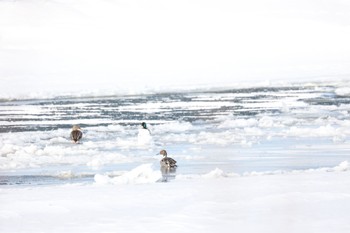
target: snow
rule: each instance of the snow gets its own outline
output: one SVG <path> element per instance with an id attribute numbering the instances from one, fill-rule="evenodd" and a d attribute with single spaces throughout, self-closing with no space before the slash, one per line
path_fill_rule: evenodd
<path id="1" fill-rule="evenodd" d="M 141 0 L 125 1 L 91 0 L 74 0 L 44 1 L 40 0 L 10 1 L 0 1 L 0 98 L 35 98 L 78 95 L 85 96 L 136 94 L 208 88 L 215 86 L 224 87 L 251 84 L 262 86 L 285 81 L 304 81 L 349 79 L 350 30 L 349 5 L 345 0 L 328 0 L 321 2 L 313 0 L 288 2 L 275 0 L 220 1 L 167 1 L 151 0 L 146 2 Z"/>
<path id="2" fill-rule="evenodd" d="M 132 169 L 132 170 L 121 175 L 113 178 L 111 178 L 107 175 L 104 175 L 96 174 L 94 178 L 96 184 L 106 184 L 110 183 L 115 184 L 137 184 L 154 183 L 161 180 L 162 176 L 161 172 L 160 171 L 156 171 L 152 169 L 152 164 L 143 164 L 136 168 Z"/>
<path id="3" fill-rule="evenodd" d="M 350 177 L 348 161 L 344 161 L 338 167 L 285 173 L 253 174 L 241 176 L 235 175 L 216 169 L 202 176 L 182 177 L 176 178 L 170 182 L 157 182 L 150 166 L 146 164 L 135 169 L 117 179 L 100 175 L 95 177 L 96 184 L 85 185 L 81 184 L 27 187 L 0 187 L 0 232 L 7 232 L 153 232 L 215 232 L 232 232 L 233 228 L 236 232 L 311 232 L 326 233 L 331 232 L 344 233 L 350 230 L 347 213 L 350 207 Z M 141 181 L 136 183 L 134 179 Z"/>
<path id="4" fill-rule="evenodd" d="M 349 111 L 350 81 L 350 4 L 342 0 L 297 0 L 293 1 L 263 0 L 232 1 L 226 0 L 131 1 L 89 0 L 36 0 L 20 1 L 2 0 L 0 4 L 0 114 L 0 157 L 0 232 L 153 232 L 230 233 L 234 232 L 303 233 L 349 233 L 348 214 L 350 207 L 350 166 L 348 161 L 350 148 Z M 176 173 L 165 173 L 159 167 L 159 149 L 165 149 L 179 164 Z M 82 124 L 84 135 L 80 144 L 71 144 L 68 126 Z M 146 115 L 152 135 L 138 128 Z"/>
<path id="5" fill-rule="evenodd" d="M 147 125 L 148 129 L 143 129 L 145 128 L 140 127 L 138 131 L 138 144 L 141 145 L 147 146 L 150 145 L 150 147 L 153 143 L 151 133 L 149 126 L 148 127 Z"/>
<path id="6" fill-rule="evenodd" d="M 338 88 L 335 92 L 337 95 L 346 96 L 350 95 L 350 88 L 348 87 L 342 87 Z"/>

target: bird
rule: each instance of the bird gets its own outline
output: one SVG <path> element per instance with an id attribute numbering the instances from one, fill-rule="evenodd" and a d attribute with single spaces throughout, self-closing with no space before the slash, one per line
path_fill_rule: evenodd
<path id="1" fill-rule="evenodd" d="M 72 128 L 72 130 L 70 134 L 70 135 L 71 140 L 75 143 L 78 143 L 81 139 L 83 135 L 82 131 L 81 130 L 80 126 L 76 125 L 75 124 Z"/>
<path id="2" fill-rule="evenodd" d="M 143 129 L 147 130 L 151 136 L 151 132 L 147 126 L 148 125 L 144 122 L 141 123 L 142 129 Z"/>
<path id="3" fill-rule="evenodd" d="M 163 157 L 160 162 L 161 166 L 164 167 L 171 168 L 175 168 L 177 167 L 176 163 L 178 163 L 173 159 L 169 157 L 167 157 L 167 153 L 166 150 L 162 150 L 158 153 L 164 156 Z"/>
<path id="4" fill-rule="evenodd" d="M 142 122 L 138 132 L 138 144 L 141 145 L 150 145 L 148 144 L 152 143 L 152 139 L 151 132 L 147 126 L 148 125 L 144 122 Z"/>

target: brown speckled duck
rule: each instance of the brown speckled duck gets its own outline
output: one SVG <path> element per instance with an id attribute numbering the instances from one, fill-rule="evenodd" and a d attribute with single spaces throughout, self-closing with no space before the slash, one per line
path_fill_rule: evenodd
<path id="1" fill-rule="evenodd" d="M 81 139 L 83 135 L 82 131 L 81 130 L 80 126 L 76 125 L 75 124 L 72 128 L 72 130 L 70 134 L 70 135 L 71 140 L 75 143 L 78 143 Z"/>
<path id="2" fill-rule="evenodd" d="M 162 150 L 158 153 L 162 155 L 163 155 L 163 158 L 160 162 L 160 163 L 162 167 L 175 168 L 177 167 L 176 162 L 175 160 L 169 157 L 167 157 L 167 153 L 166 150 Z"/>

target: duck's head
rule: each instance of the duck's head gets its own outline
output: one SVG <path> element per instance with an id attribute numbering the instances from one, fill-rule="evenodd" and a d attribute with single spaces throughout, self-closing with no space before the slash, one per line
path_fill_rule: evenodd
<path id="1" fill-rule="evenodd" d="M 72 128 L 72 130 L 81 130 L 80 126 L 78 125 L 74 125 Z"/>
<path id="2" fill-rule="evenodd" d="M 162 157 L 167 157 L 167 154 L 166 150 L 162 150 L 158 153 L 164 156 Z"/>
<path id="3" fill-rule="evenodd" d="M 147 129 L 147 126 L 145 122 L 142 122 L 141 124 L 143 128 L 143 129 Z"/>

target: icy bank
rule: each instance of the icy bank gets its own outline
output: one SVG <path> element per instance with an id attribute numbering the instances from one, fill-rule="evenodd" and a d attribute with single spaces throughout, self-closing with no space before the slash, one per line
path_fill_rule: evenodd
<path id="1" fill-rule="evenodd" d="M 179 179 L 166 183 L 158 182 L 151 184 L 86 185 L 39 186 L 27 188 L 15 187 L 0 187 L 0 232 L 143 232 L 202 232 L 220 232 L 224 233 L 241 232 L 267 232 L 272 233 L 289 232 L 307 233 L 311 232 L 324 233 L 334 232 L 341 233 L 349 232 L 348 215 L 350 208 L 350 175 L 348 163 L 345 162 L 334 168 L 283 174 L 238 176 L 228 177 L 219 170 L 215 170 L 197 179 Z"/>

